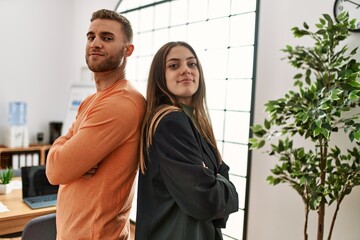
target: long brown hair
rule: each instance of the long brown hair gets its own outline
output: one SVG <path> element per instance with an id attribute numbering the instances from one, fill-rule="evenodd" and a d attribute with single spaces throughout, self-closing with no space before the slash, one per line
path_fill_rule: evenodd
<path id="1" fill-rule="evenodd" d="M 176 99 L 176 98 L 168 89 L 166 85 L 166 78 L 165 74 L 166 66 L 166 58 L 171 49 L 176 46 L 182 46 L 188 48 L 197 60 L 197 65 L 199 72 L 199 86 L 197 91 L 192 97 L 192 106 L 194 110 L 194 121 L 195 121 L 199 131 L 209 144 L 210 144 L 216 149 L 219 160 L 221 162 L 221 157 L 217 147 L 209 116 L 205 97 L 206 93 L 204 74 L 199 60 L 197 55 L 193 48 L 186 42 L 178 41 L 176 42 L 169 42 L 164 45 L 158 50 L 153 59 L 151 65 L 148 78 L 146 98 L 147 102 L 146 110 L 142 130 L 140 161 L 140 168 L 142 173 L 145 173 L 146 165 L 144 160 L 148 158 L 149 151 L 156 128 L 161 119 L 167 114 L 174 111 L 181 111 L 180 104 Z"/>

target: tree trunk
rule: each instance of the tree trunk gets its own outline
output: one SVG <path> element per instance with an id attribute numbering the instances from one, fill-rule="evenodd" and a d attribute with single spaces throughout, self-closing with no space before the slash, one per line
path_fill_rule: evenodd
<path id="1" fill-rule="evenodd" d="M 307 228 L 308 224 L 309 209 L 308 204 L 305 204 L 305 217 L 304 232 L 304 240 L 308 240 Z"/>
<path id="2" fill-rule="evenodd" d="M 341 202 L 343 198 L 341 198 L 337 203 L 335 212 L 334 213 L 333 218 L 332 220 L 330 229 L 329 234 L 327 240 L 331 240 L 333 230 L 337 216 Z"/>
<path id="3" fill-rule="evenodd" d="M 324 188 L 325 190 L 326 171 L 325 172 L 326 165 L 327 148 L 327 144 L 326 140 L 324 144 L 321 138 L 320 141 L 320 165 L 319 165 L 321 173 L 320 180 L 320 186 Z M 318 231 L 317 240 L 323 240 L 324 232 L 324 228 L 325 208 L 325 200 L 323 196 L 322 197 L 318 211 Z"/>
<path id="4" fill-rule="evenodd" d="M 324 232 L 324 224 L 325 208 L 325 204 L 324 200 L 322 200 L 319 207 L 318 212 L 318 231 L 317 240 L 323 240 Z"/>

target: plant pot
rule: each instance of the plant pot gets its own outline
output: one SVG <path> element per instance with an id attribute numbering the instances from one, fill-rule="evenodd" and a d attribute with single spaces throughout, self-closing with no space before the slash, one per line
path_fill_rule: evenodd
<path id="1" fill-rule="evenodd" d="M 12 189 L 11 184 L 0 184 L 0 194 L 2 195 L 11 193 Z"/>

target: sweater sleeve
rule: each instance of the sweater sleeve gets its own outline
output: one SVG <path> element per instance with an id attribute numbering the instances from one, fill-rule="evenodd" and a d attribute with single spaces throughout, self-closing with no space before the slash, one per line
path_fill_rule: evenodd
<path id="1" fill-rule="evenodd" d="M 137 128 L 140 120 L 138 110 L 137 112 L 136 104 L 126 97 L 107 99 L 96 104 L 87 114 L 76 121 L 81 121 L 79 129 L 73 134 L 73 127 L 68 131 L 67 135 L 61 137 L 56 140 L 50 150 L 47 159 L 46 173 L 49 180 L 52 184 L 67 184 L 79 178 L 90 169 L 99 164 L 109 154 L 125 142 L 130 140 Z"/>
<path id="2" fill-rule="evenodd" d="M 203 162 L 204 162 L 203 155 L 189 122 L 185 114 L 180 112 L 173 112 L 164 117 L 161 121 L 157 129 L 154 137 L 153 150 L 153 155 L 158 159 L 153 159 L 159 162 L 160 173 L 168 190 L 184 213 L 198 220 L 212 220 L 227 217 L 230 213 L 238 211 L 238 195 L 234 186 L 226 177 L 214 173 L 213 169 L 204 167 Z"/>

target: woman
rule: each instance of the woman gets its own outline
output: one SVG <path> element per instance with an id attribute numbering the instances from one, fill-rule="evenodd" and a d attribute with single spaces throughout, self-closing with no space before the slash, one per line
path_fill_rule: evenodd
<path id="1" fill-rule="evenodd" d="M 138 187 L 136 229 L 135 240 L 216 240 L 223 239 L 220 228 L 224 228 L 229 214 L 238 211 L 238 197 L 235 187 L 229 180 L 229 167 L 221 160 L 207 112 L 205 100 L 205 81 L 199 60 L 193 48 L 185 42 L 169 42 L 159 49 L 152 62 L 149 74 L 147 90 L 147 107 L 143 126 L 142 153 L 140 164 L 141 173 L 139 174 Z"/>

